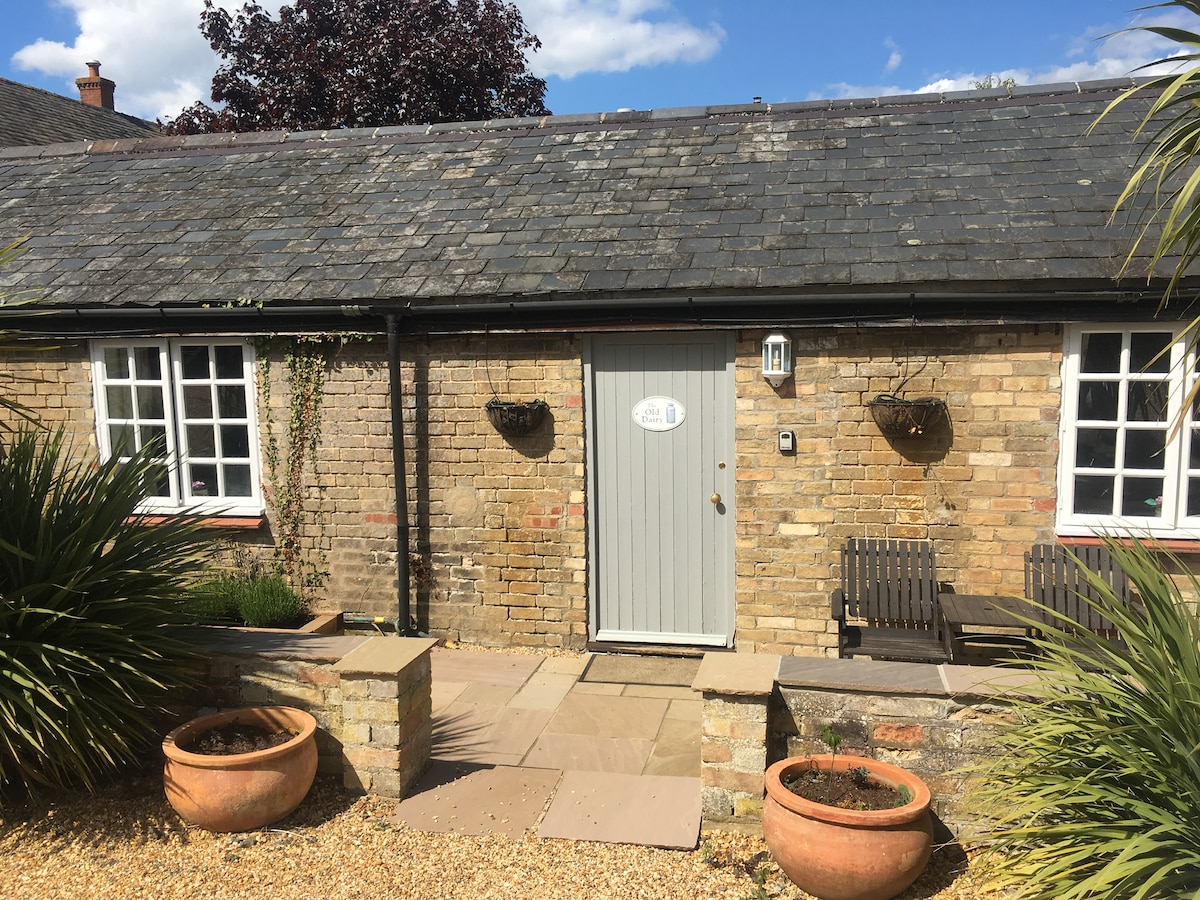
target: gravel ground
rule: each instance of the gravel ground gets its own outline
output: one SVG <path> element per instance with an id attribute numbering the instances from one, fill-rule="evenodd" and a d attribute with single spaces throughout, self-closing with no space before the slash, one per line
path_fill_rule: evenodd
<path id="1" fill-rule="evenodd" d="M 789 883 L 771 862 L 760 838 L 731 832 L 707 832 L 694 852 L 665 851 L 631 846 L 548 840 L 427 834 L 388 823 L 397 801 L 345 793 L 336 781 L 320 777 L 301 808 L 273 827 L 241 835 L 215 835 L 184 825 L 163 798 L 160 776 L 155 772 L 97 792 L 0 810 L 0 896 L 9 900 L 41 900 L 45 898 L 236 898 L 240 900 L 311 898 L 422 898 L 521 900 L 661 898 L 729 898 L 735 900 L 808 897 Z M 960 848 L 939 849 L 923 877 L 901 897 L 905 900 L 994 900 L 1002 895 L 983 890 Z M 757 882 L 752 875 L 765 866 Z"/>

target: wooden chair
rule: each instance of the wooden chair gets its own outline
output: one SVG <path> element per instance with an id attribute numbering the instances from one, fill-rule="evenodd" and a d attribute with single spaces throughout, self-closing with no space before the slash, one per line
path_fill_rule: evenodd
<path id="1" fill-rule="evenodd" d="M 851 538 L 842 552 L 842 587 L 834 592 L 831 605 L 833 619 L 839 623 L 839 650 L 841 656 L 868 656 L 879 659 L 943 662 L 949 661 L 949 652 L 942 639 L 937 585 L 932 547 L 928 542 L 899 540 L 857 539 Z"/>
<path id="2" fill-rule="evenodd" d="M 1098 574 L 1112 589 L 1117 598 L 1126 604 L 1130 603 L 1131 591 L 1128 579 L 1105 546 L 1089 545 L 1074 547 L 1070 552 L 1060 544 L 1036 544 L 1026 554 L 1026 597 L 1066 617 L 1086 629 L 1114 637 L 1117 632 L 1116 626 L 1086 601 L 1099 599 L 1099 590 L 1087 578 L 1088 571 Z M 1040 618 L 1048 624 L 1057 624 L 1045 613 L 1038 611 Z"/>

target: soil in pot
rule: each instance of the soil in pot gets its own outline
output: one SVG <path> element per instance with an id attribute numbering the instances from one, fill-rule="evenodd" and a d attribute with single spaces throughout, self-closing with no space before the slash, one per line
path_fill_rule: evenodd
<path id="1" fill-rule="evenodd" d="M 180 747 L 188 752 L 207 755 L 232 755 L 264 750 L 281 745 L 291 740 L 296 735 L 286 730 L 270 730 L 255 725 L 240 723 L 231 723 L 202 732 L 191 742 Z"/>
<path id="2" fill-rule="evenodd" d="M 812 769 L 793 774 L 781 779 L 783 786 L 796 795 L 810 801 L 843 809 L 858 810 L 878 810 L 891 809 L 904 805 L 912 798 L 892 788 L 874 781 L 865 766 L 844 771 Z"/>

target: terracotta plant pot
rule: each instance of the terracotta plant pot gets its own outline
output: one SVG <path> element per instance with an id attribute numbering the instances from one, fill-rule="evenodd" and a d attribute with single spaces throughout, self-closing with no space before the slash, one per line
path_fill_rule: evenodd
<path id="1" fill-rule="evenodd" d="M 888 900 L 906 889 L 922 872 L 930 857 L 932 845 L 932 823 L 929 811 L 930 792 L 922 780 L 908 771 L 888 763 L 861 757 L 819 755 L 787 758 L 769 766 L 765 778 L 766 794 L 763 811 L 763 834 L 774 860 L 797 886 L 821 900 Z M 873 781 L 893 788 L 906 787 L 912 799 L 898 808 L 883 810 L 847 810 L 803 799 L 785 787 L 782 780 L 815 767 L 826 770 L 845 772 L 857 767 L 866 767 Z"/>
<path id="2" fill-rule="evenodd" d="M 299 806 L 313 783 L 317 766 L 316 721 L 310 713 L 291 707 L 255 707 L 205 716 L 191 720 L 172 731 L 163 741 L 165 790 L 168 801 L 184 820 L 213 832 L 235 832 L 255 829 L 284 817 Z M 229 755 L 198 754 L 181 749 L 209 730 L 233 723 L 253 725 L 272 731 L 283 729 L 296 734 L 289 742 L 265 750 Z"/>

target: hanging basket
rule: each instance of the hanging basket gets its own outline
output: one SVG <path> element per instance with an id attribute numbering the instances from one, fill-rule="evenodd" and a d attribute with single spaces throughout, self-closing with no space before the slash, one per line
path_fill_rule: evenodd
<path id="1" fill-rule="evenodd" d="M 875 423 L 884 436 L 892 439 L 919 438 L 945 414 L 946 405 L 944 401 L 936 398 L 920 398 L 912 400 L 901 399 L 892 395 L 879 395 L 867 404 Z"/>
<path id="2" fill-rule="evenodd" d="M 541 424 L 549 408 L 547 403 L 540 399 L 524 402 L 503 401 L 496 398 L 487 402 L 485 409 L 490 422 L 501 434 L 508 436 L 521 436 L 531 432 Z"/>

